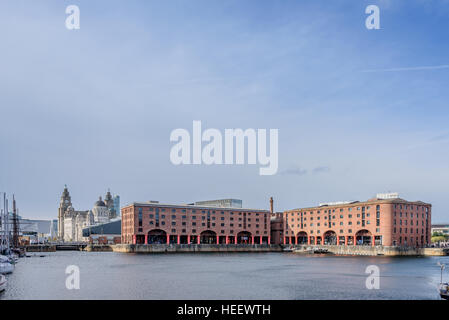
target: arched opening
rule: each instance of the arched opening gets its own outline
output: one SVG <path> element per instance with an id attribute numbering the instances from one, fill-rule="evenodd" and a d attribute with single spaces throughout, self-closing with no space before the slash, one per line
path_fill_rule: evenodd
<path id="1" fill-rule="evenodd" d="M 330 230 L 324 233 L 324 245 L 336 245 L 337 243 L 337 237 L 335 232 L 331 230 Z"/>
<path id="2" fill-rule="evenodd" d="M 306 232 L 302 231 L 297 234 L 297 244 L 301 245 L 302 244 L 307 244 L 308 242 L 307 236 L 308 238 L 308 236 Z"/>
<path id="3" fill-rule="evenodd" d="M 203 231 L 200 235 L 200 243 L 203 244 L 217 244 L 217 236 L 215 232 L 210 230 L 205 230 L 207 231 Z"/>
<path id="4" fill-rule="evenodd" d="M 148 244 L 166 244 L 167 242 L 167 235 L 165 231 L 158 229 L 153 229 L 148 232 Z"/>
<path id="5" fill-rule="evenodd" d="M 251 244 L 251 238 L 252 234 L 251 233 L 246 231 L 242 231 L 237 234 L 237 243 L 240 244 Z"/>
<path id="6" fill-rule="evenodd" d="M 356 233 L 356 245 L 371 245 L 372 243 L 372 236 L 371 232 L 365 229 L 361 230 Z"/>

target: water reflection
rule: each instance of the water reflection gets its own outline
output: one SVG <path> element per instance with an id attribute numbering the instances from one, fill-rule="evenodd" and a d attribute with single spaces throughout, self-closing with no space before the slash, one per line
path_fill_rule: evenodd
<path id="1" fill-rule="evenodd" d="M 171 254 L 138 255 L 101 252 L 56 252 L 20 260 L 13 274 L 8 276 L 8 288 L 0 297 L 4 299 L 439 299 L 437 288 L 441 272 L 436 262 L 449 263 L 449 257 L 396 258 L 384 257 L 301 256 L 293 253 Z M 80 290 L 67 290 L 65 286 L 66 277 L 65 268 L 69 265 L 77 265 L 80 269 Z M 365 272 L 368 265 L 378 265 L 380 272 L 380 290 L 367 290 L 365 283 L 368 276 Z M 449 275 L 445 276 L 444 281 L 449 280 Z"/>

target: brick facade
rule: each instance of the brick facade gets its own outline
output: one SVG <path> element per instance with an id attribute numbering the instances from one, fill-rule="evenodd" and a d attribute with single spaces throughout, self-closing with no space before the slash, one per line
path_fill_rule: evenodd
<path id="1" fill-rule="evenodd" d="M 283 213 L 284 234 L 280 243 L 291 244 L 318 244 L 361 245 L 410 246 L 419 247 L 429 245 L 431 240 L 431 205 L 423 202 L 409 202 L 399 198 L 386 200 L 378 199 L 372 199 L 365 202 L 356 202 L 338 205 L 326 205 L 317 207 L 288 210 Z"/>
<path id="2" fill-rule="evenodd" d="M 171 243 L 182 244 L 205 243 L 232 244 L 236 243 L 259 244 L 270 242 L 270 214 L 268 210 L 260 210 L 236 208 L 230 208 L 208 207 L 188 205 L 168 205 L 151 203 L 134 203 L 122 208 L 122 243 L 126 244 L 141 243 Z"/>

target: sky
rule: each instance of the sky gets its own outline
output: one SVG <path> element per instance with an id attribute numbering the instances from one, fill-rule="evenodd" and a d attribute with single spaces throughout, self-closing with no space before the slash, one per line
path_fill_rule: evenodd
<path id="1" fill-rule="evenodd" d="M 273 1 L 264 0 L 76 1 L 43 1 L 4 0 L 0 5 L 0 191 L 15 194 L 22 217 L 56 220 L 61 193 L 67 183 L 75 210 L 88 210 L 109 189 L 120 196 L 122 205 L 135 201 L 158 200 L 165 203 L 183 203 L 209 199 L 242 198 L 244 207 L 269 209 L 269 197 L 274 197 L 275 211 L 314 206 L 321 202 L 370 199 L 380 192 L 397 192 L 406 200 L 432 203 L 432 222 L 449 222 L 449 212 L 446 205 L 449 193 L 449 0 L 385 0 L 355 1 L 295 0 Z M 279 129 L 279 170 L 275 176 L 259 176 L 259 165 L 173 165 L 170 161 L 170 132 L 181 127 L 191 132 L 193 120 L 201 120 L 203 128 Z M 80 30 L 69 30 L 65 27 L 66 7 L 75 4 L 80 8 Z M 365 7 L 373 4 L 380 8 L 380 30 L 367 30 Z"/>

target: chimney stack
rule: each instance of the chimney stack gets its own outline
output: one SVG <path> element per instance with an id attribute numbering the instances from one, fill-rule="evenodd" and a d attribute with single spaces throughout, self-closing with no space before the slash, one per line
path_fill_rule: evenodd
<path id="1" fill-rule="evenodd" d="M 271 215 L 274 211 L 273 210 L 273 197 L 270 197 L 270 209 Z"/>

